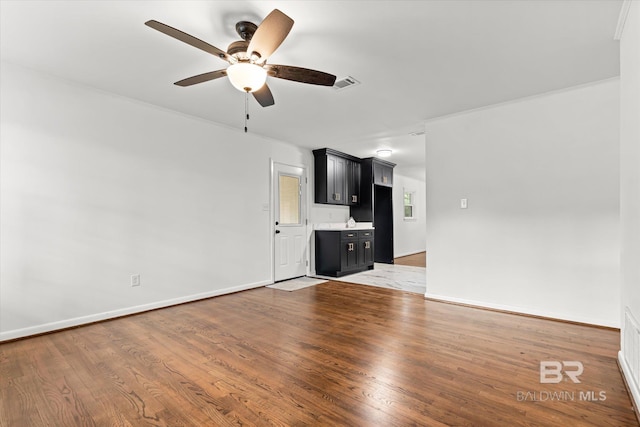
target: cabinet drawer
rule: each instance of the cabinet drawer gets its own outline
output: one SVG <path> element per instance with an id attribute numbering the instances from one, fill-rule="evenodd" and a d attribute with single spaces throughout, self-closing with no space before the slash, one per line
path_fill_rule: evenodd
<path id="1" fill-rule="evenodd" d="M 341 240 L 359 239 L 366 238 L 373 238 L 374 234 L 374 230 L 354 230 L 350 231 L 341 231 Z"/>
<path id="2" fill-rule="evenodd" d="M 354 230 L 355 231 L 341 231 L 341 240 L 346 240 L 357 239 L 359 235 L 359 232 Z"/>

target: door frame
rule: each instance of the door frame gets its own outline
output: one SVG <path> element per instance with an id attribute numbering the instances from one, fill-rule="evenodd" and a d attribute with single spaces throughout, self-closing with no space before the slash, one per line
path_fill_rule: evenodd
<path id="1" fill-rule="evenodd" d="M 270 158 L 270 166 L 269 189 L 270 207 L 269 218 L 270 224 L 269 228 L 270 232 L 270 245 L 271 261 L 270 265 L 271 273 L 271 283 L 275 283 L 275 216 L 276 204 L 274 183 L 275 185 L 275 174 L 276 164 L 290 167 L 301 168 L 303 172 L 302 176 L 304 180 L 302 184 L 304 188 L 303 195 L 301 202 L 304 206 L 305 214 L 305 225 L 304 223 L 305 243 L 305 275 L 310 276 L 310 251 L 309 212 L 310 214 L 308 167 L 303 164 L 296 164 L 281 162 Z"/>

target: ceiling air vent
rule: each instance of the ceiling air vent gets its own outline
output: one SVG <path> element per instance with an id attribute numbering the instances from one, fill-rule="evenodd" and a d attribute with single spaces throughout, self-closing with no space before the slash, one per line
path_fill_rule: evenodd
<path id="1" fill-rule="evenodd" d="M 336 80 L 333 87 L 336 90 L 342 90 L 349 87 L 360 84 L 361 83 L 354 78 L 350 76 L 346 76 L 348 77 L 338 80 Z"/>

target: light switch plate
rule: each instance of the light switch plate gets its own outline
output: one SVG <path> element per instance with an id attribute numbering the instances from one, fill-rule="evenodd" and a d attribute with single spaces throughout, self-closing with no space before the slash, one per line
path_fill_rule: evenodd
<path id="1" fill-rule="evenodd" d="M 140 280 L 140 274 L 133 274 L 135 275 L 131 275 L 130 282 L 132 287 L 136 287 L 141 285 Z"/>
<path id="2" fill-rule="evenodd" d="M 467 209 L 468 205 L 468 202 L 466 198 L 462 198 L 460 201 L 460 208 L 463 209 Z"/>

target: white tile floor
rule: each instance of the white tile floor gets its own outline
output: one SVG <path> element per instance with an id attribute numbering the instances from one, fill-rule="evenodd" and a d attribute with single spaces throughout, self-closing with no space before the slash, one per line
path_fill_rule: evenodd
<path id="1" fill-rule="evenodd" d="M 338 278 L 333 278 L 321 276 L 316 276 L 327 279 L 359 284 L 395 289 L 424 294 L 426 293 L 426 269 L 422 267 L 417 267 L 401 265 L 374 263 L 374 269 Z"/>

